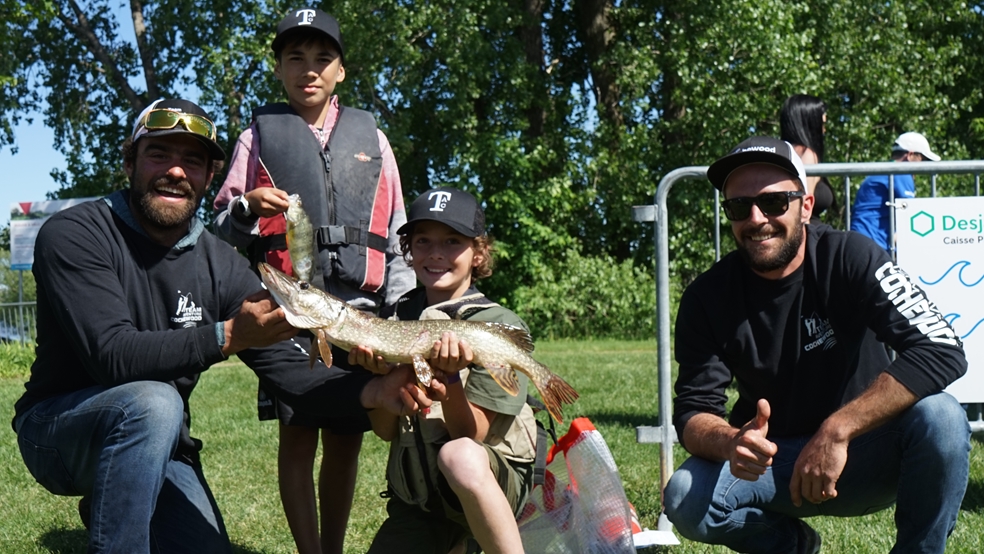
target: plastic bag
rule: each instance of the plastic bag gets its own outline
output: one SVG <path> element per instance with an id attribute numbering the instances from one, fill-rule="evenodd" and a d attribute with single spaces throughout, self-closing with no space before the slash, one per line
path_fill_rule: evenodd
<path id="1" fill-rule="evenodd" d="M 552 448 L 548 455 L 544 482 L 531 491 L 529 500 L 518 520 L 519 528 L 525 551 L 547 554 L 613 554 L 634 553 L 632 522 L 632 514 L 611 453 L 601 435 L 586 417 L 573 420 L 569 431 Z"/>

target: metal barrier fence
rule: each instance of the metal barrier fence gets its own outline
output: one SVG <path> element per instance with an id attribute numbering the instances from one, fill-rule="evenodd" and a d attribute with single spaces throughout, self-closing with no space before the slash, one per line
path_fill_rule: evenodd
<path id="1" fill-rule="evenodd" d="M 36 341 L 37 331 L 37 315 L 36 302 L 0 303 L 0 342 L 18 342 L 24 344 Z"/>
<path id="2" fill-rule="evenodd" d="M 654 205 L 634 207 L 633 219 L 642 222 L 653 222 L 655 228 L 656 272 L 658 426 L 637 426 L 637 442 L 660 444 L 660 491 L 664 489 L 674 469 L 673 450 L 676 434 L 672 424 L 671 341 L 670 330 L 669 219 L 667 200 L 669 193 L 678 181 L 699 179 L 699 185 L 714 191 L 715 217 L 714 233 L 716 260 L 721 257 L 720 236 L 721 223 L 720 192 L 706 184 L 707 166 L 690 166 L 676 169 L 667 174 L 658 185 Z M 828 163 L 805 166 L 807 176 L 845 176 L 843 195 L 845 203 L 845 222 L 850 222 L 851 190 L 851 176 L 890 175 L 889 203 L 894 205 L 894 175 L 909 174 L 931 175 L 931 196 L 937 196 L 937 176 L 943 174 L 969 174 L 974 176 L 974 194 L 980 196 L 980 176 L 984 171 L 984 161 L 943 161 L 939 162 L 912 162 Z M 981 405 L 973 405 L 967 410 L 973 432 L 984 432 L 984 422 L 981 418 Z M 672 532 L 672 525 L 662 514 L 658 523 L 658 532 Z M 895 214 L 891 209 L 891 238 L 895 233 Z"/>

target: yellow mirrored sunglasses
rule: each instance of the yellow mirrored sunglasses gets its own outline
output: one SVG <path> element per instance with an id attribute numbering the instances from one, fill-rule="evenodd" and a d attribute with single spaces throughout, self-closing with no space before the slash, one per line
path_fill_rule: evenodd
<path id="1" fill-rule="evenodd" d="M 206 117 L 198 115 L 178 112 L 165 109 L 149 111 L 144 118 L 142 125 L 149 130 L 160 130 L 173 129 L 180 123 L 189 131 L 214 141 L 216 138 L 216 133 L 215 124 Z"/>

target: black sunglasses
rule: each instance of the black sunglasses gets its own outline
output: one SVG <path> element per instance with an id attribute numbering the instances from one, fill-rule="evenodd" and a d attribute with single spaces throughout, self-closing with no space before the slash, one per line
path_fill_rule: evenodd
<path id="1" fill-rule="evenodd" d="M 783 214 L 788 210 L 790 198 L 797 198 L 805 196 L 805 191 L 785 191 L 764 193 L 754 197 L 739 197 L 728 199 L 722 202 L 726 217 L 732 221 L 742 221 L 750 217 L 752 205 L 758 206 L 762 213 L 767 216 L 778 216 Z"/>

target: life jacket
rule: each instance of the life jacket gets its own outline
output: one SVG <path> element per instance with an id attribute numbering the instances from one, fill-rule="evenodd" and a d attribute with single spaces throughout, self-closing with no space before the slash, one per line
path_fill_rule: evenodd
<path id="1" fill-rule="evenodd" d="M 314 285 L 327 291 L 332 277 L 366 292 L 380 293 L 385 283 L 386 255 L 389 225 L 392 214 L 391 191 L 379 184 L 382 162 L 375 119 L 369 112 L 342 106 L 324 150 L 305 121 L 287 104 L 280 103 L 263 106 L 253 111 L 253 120 L 260 139 L 259 168 L 255 187 L 274 187 L 299 196 L 315 231 L 317 258 Z M 265 261 L 290 275 L 292 266 L 286 243 L 286 221 L 283 214 L 259 220 L 259 238 L 252 243 L 249 250 L 251 262 Z"/>

